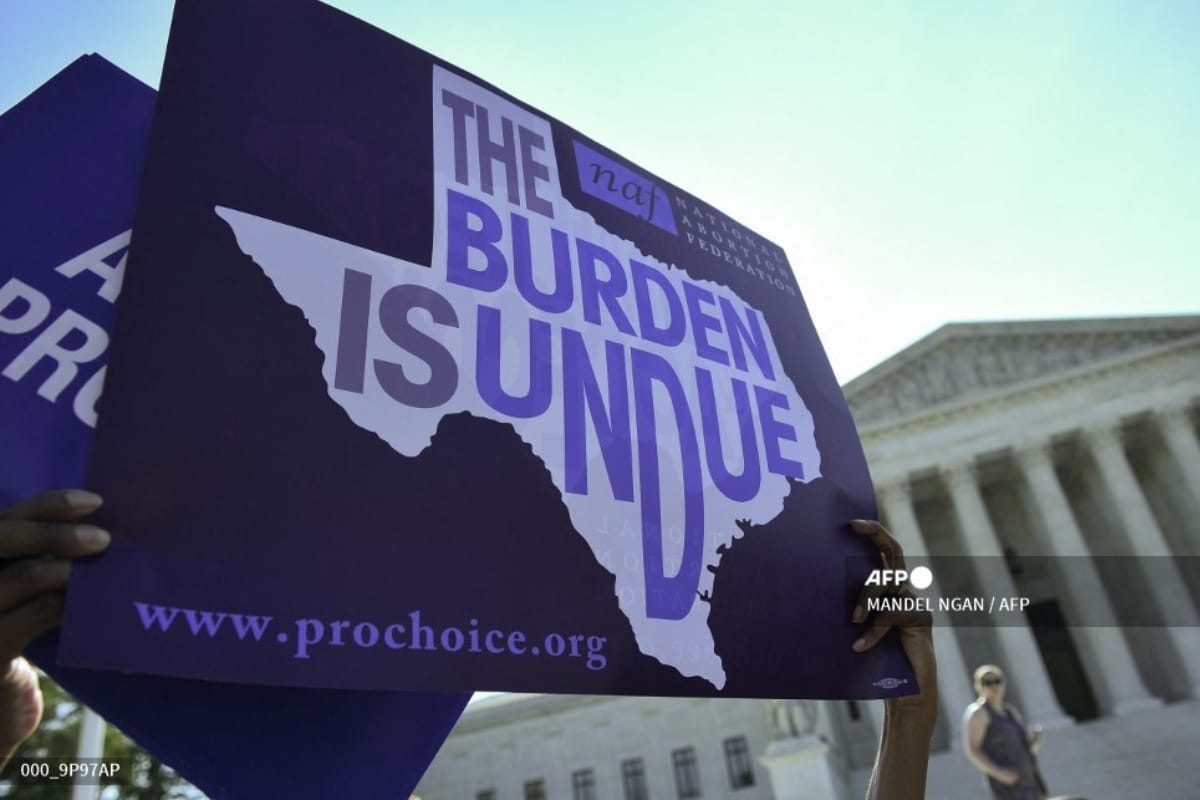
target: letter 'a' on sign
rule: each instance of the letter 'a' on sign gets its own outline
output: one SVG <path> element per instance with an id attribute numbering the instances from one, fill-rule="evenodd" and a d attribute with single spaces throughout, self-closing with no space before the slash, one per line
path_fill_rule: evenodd
<path id="1" fill-rule="evenodd" d="M 880 685 L 882 677 L 912 675 L 892 642 L 860 657 L 842 565 L 873 550 L 846 522 L 874 515 L 872 492 L 856 431 L 781 249 L 745 224 L 480 79 L 324 5 L 181 0 L 176 9 L 125 285 L 92 473 L 119 538 L 111 553 L 75 576 L 63 655 L 70 663 L 218 680 L 301 686 L 764 697 L 884 697 L 912 690 Z"/>

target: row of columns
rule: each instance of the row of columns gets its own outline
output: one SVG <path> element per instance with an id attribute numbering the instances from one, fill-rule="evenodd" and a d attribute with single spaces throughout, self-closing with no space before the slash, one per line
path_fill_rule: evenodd
<path id="1" fill-rule="evenodd" d="M 1125 454 L 1118 422 L 1083 430 L 1083 438 L 1095 461 L 1104 486 L 1136 557 L 1170 557 L 1171 549 Z M 1024 443 L 1015 449 L 1018 464 L 1035 512 L 1044 524 L 1049 554 L 1058 557 L 1087 557 L 1091 551 L 1055 471 L 1049 438 Z M 1116 627 L 1081 627 L 1072 630 L 1103 668 L 1091 677 L 1109 700 L 1109 711 L 1118 715 L 1160 704 L 1147 690 L 1122 631 Z M 1027 717 L 1049 727 L 1073 723 L 1059 705 L 1031 629 L 1027 627 L 998 627 L 996 633 L 1004 658 L 1021 687 Z M 948 492 L 964 551 L 974 556 L 1002 557 L 1002 545 L 984 504 L 974 459 L 941 466 L 940 473 Z M 1193 696 L 1200 697 L 1200 621 L 1178 570 L 1156 570 L 1148 585 L 1190 682 Z M 947 615 L 934 610 L 934 636 L 939 665 L 939 688 L 943 713 L 954 743 L 959 739 L 963 709 L 975 698 L 968 666 Z M 1156 412 L 1154 417 L 1173 459 L 1191 489 L 1194 518 L 1200 517 L 1200 448 L 1186 404 Z M 929 555 L 906 481 L 877 487 L 883 517 L 909 553 L 918 558 Z M 1117 620 L 1100 576 L 1091 564 L 1081 563 L 1063 571 L 1066 595 L 1083 599 L 1104 619 Z M 979 576 L 984 594 L 1013 597 L 1017 592 L 1007 571 L 989 570 Z M 882 703 L 872 703 L 872 716 L 879 727 Z M 938 595 L 937 583 L 930 587 L 930 595 Z"/>
<path id="2" fill-rule="evenodd" d="M 1129 533 L 1130 542 L 1135 555 L 1145 558 L 1171 558 L 1171 549 L 1129 464 L 1116 429 L 1108 427 L 1092 438 L 1093 451 L 1106 486 L 1114 493 L 1115 509 L 1125 530 Z M 1185 581 L 1177 570 L 1162 569 L 1147 575 L 1150 592 L 1186 671 L 1193 696 L 1200 697 L 1200 617 L 1191 601 Z M 1189 424 L 1188 435 L 1195 441 Z"/>
<path id="3" fill-rule="evenodd" d="M 1089 548 L 1055 472 L 1051 454 L 1047 442 L 1021 450 L 1019 459 L 1036 510 L 1049 534 L 1046 538 L 1051 556 L 1063 558 L 1088 556 Z M 1118 715 L 1155 704 L 1143 683 L 1132 655 L 1119 628 L 1115 627 L 1088 627 L 1077 629 L 1094 656 L 1093 662 L 1105 664 L 1104 674 L 1097 677 L 1104 683 L 1103 689 L 1111 700 L 1112 712 Z M 1080 562 L 1076 568 L 1062 570 L 1066 593 L 1072 597 L 1083 598 L 1096 609 L 1097 618 L 1116 621 L 1117 617 L 1100 576 L 1090 563 Z"/>

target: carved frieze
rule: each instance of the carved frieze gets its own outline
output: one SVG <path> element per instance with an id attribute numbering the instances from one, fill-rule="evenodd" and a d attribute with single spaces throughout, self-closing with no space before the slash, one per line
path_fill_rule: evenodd
<path id="1" fill-rule="evenodd" d="M 1030 325 L 1036 329 L 1024 334 L 1016 323 L 997 323 L 1003 332 L 979 332 L 988 325 L 949 326 L 844 387 L 856 423 L 863 425 L 902 417 L 976 395 L 1049 377 L 1091 364 L 1098 364 L 1138 352 L 1155 350 L 1178 340 L 1200 336 L 1200 316 L 1193 326 L 1176 325 L 1154 328 L 1150 319 L 1144 329 L 1121 326 L 1116 330 L 1047 331 L 1045 323 Z M 964 328 L 964 333 L 955 336 L 956 327 Z M 1065 321 L 1062 326 L 1070 328 L 1073 322 Z"/>

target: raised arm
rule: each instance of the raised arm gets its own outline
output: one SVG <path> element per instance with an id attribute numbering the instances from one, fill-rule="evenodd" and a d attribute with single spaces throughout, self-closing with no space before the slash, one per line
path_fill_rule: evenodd
<path id="1" fill-rule="evenodd" d="M 903 648 L 916 676 L 919 692 L 911 696 L 886 700 L 883 731 L 874 769 L 867 793 L 867 800 L 921 800 L 925 794 L 931 738 L 936 721 L 938 702 L 937 669 L 932 637 L 932 616 L 927 612 L 888 612 L 878 614 L 870 620 L 860 639 L 853 644 L 856 652 L 865 652 L 878 643 L 891 628 L 897 628 Z M 853 520 L 850 525 L 856 533 L 868 537 L 879 549 L 884 566 L 890 569 L 904 569 L 904 558 L 901 544 L 877 521 Z M 855 622 L 866 618 L 865 591 L 852 615 Z M 906 586 L 900 593 L 912 593 Z"/>

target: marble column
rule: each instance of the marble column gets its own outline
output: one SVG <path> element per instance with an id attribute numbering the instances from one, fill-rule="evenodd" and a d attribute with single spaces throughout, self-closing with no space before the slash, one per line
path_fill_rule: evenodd
<path id="1" fill-rule="evenodd" d="M 1043 440 L 1026 444 L 1017 451 L 1017 457 L 1033 500 L 1034 510 L 1042 521 L 1050 554 L 1064 561 L 1060 572 L 1066 594 L 1079 606 L 1088 608 L 1094 619 L 1104 623 L 1104 627 L 1072 627 L 1071 633 L 1088 656 L 1088 675 L 1101 689 L 1109 701 L 1107 711 L 1118 715 L 1160 705 L 1161 701 L 1151 696 L 1142 681 L 1130 648 L 1117 624 L 1117 618 L 1099 574 L 1090 558 L 1090 551 L 1056 474 L 1048 441 Z"/>
<path id="2" fill-rule="evenodd" d="M 1170 547 L 1150 507 L 1125 454 L 1119 428 L 1116 423 L 1087 429 L 1084 437 L 1093 455 L 1119 521 L 1126 532 L 1137 565 L 1145 571 L 1148 586 L 1186 671 L 1193 696 L 1200 697 L 1200 621 L 1182 576 L 1173 565 L 1149 559 L 1169 559 L 1172 555 Z"/>
<path id="3" fill-rule="evenodd" d="M 956 748 L 960 745 L 963 711 L 975 698 L 971 681 L 972 671 L 965 662 L 960 645 L 948 614 L 939 610 L 934 601 L 932 612 L 934 620 L 933 635 L 938 667 L 938 680 L 941 712 L 948 725 L 951 747 Z M 928 548 L 914 511 L 909 482 L 905 482 L 878 487 L 877 496 L 888 526 L 901 542 L 910 570 L 917 562 L 929 556 Z M 930 598 L 939 598 L 941 594 L 935 573 L 933 582 L 925 592 Z"/>
<path id="4" fill-rule="evenodd" d="M 1017 591 L 1004 563 L 1000 542 L 986 510 L 972 462 L 963 462 L 944 469 L 943 473 L 967 556 L 986 559 L 977 572 L 983 594 L 994 597 L 1016 597 Z M 1017 686 L 1027 708 L 1022 709 L 1026 721 L 1039 723 L 1048 728 L 1072 725 L 1073 721 L 1060 707 L 1035 640 L 1028 624 L 1017 626 L 1004 625 L 994 628 L 1001 650 L 1000 662 L 1007 662 L 1010 680 Z"/>
<path id="5" fill-rule="evenodd" d="M 1185 403 L 1163 409 L 1155 414 L 1154 418 L 1162 433 L 1170 453 L 1184 478 L 1184 484 L 1191 504 L 1186 513 L 1193 515 L 1190 531 L 1200 548 L 1200 446 L 1190 419 L 1189 404 Z"/>

